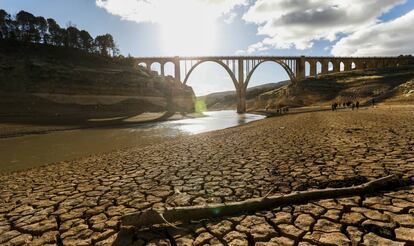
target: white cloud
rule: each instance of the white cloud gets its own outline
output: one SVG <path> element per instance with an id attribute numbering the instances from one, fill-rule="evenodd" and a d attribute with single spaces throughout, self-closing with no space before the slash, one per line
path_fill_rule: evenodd
<path id="1" fill-rule="evenodd" d="M 405 2 L 405 0 L 302 0 L 257 0 L 249 9 L 242 18 L 246 21 L 258 25 L 258 34 L 268 36 L 264 40 L 249 47 L 248 51 L 253 52 L 257 51 L 265 47 L 282 49 L 295 48 L 303 50 L 311 48 L 316 40 L 323 40 L 335 41 L 340 33 L 350 34 L 362 29 L 367 28 L 378 23 L 378 17 L 392 8 L 397 5 Z"/>
<path id="2" fill-rule="evenodd" d="M 244 5 L 248 2 L 245 0 L 96 0 L 96 5 L 107 10 L 111 14 L 120 16 L 121 18 L 132 21 L 141 22 L 163 23 L 169 19 L 177 18 L 186 18 L 190 23 L 193 19 L 206 18 L 213 20 L 226 14 L 229 14 L 237 5 Z"/>
<path id="3" fill-rule="evenodd" d="M 342 39 L 337 43 L 334 46 L 332 50 L 332 54 L 338 56 L 372 56 L 380 54 L 381 55 L 389 55 L 393 56 L 403 54 L 403 55 L 410 54 L 414 54 L 414 48 L 413 44 L 414 40 L 414 9 L 405 15 L 389 22 L 380 23 L 358 31 Z"/>
<path id="4" fill-rule="evenodd" d="M 215 50 L 216 42 L 216 20 L 220 18 L 230 23 L 236 16 L 234 12 L 235 7 L 247 4 L 247 0 L 96 0 L 97 6 L 106 9 L 109 13 L 119 16 L 123 19 L 134 21 L 138 23 L 155 23 L 159 25 L 159 32 L 162 52 L 167 55 L 206 55 L 210 54 Z"/>

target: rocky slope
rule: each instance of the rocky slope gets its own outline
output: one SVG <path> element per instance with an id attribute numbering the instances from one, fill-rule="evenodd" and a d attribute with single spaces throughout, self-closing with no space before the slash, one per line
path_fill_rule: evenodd
<path id="1" fill-rule="evenodd" d="M 334 102 L 359 101 L 362 103 L 367 103 L 373 98 L 379 103 L 399 103 L 397 104 L 414 103 L 413 81 L 414 75 L 414 66 L 406 66 L 406 67 L 360 71 L 356 71 L 336 73 L 320 76 L 317 78 L 309 78 L 304 80 L 297 84 L 291 84 L 260 94 L 255 104 L 256 109 L 261 109 L 266 108 L 275 109 L 287 106 L 295 107 L 310 106 L 328 105 Z"/>
<path id="2" fill-rule="evenodd" d="M 33 116 L 74 117 L 84 118 L 95 117 L 113 117 L 138 115 L 143 112 L 175 111 L 182 112 L 189 112 L 194 110 L 194 94 L 191 88 L 184 85 L 171 77 L 161 77 L 145 68 L 134 66 L 133 59 L 121 58 L 110 58 L 89 54 L 78 50 L 40 45 L 0 43 L 0 117 L 29 117 Z"/>

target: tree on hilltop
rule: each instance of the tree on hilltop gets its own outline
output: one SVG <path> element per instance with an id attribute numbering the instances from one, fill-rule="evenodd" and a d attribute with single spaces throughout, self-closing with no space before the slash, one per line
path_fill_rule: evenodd
<path id="1" fill-rule="evenodd" d="M 95 51 L 94 39 L 92 37 L 87 31 L 83 30 L 79 32 L 80 43 L 80 47 L 81 49 L 91 53 Z"/>
<path id="2" fill-rule="evenodd" d="M 110 54 L 115 55 L 117 51 L 116 45 L 113 38 L 111 34 L 106 34 L 104 35 L 100 35 L 95 38 L 95 45 L 96 45 L 98 49 L 100 54 L 104 56 L 110 56 Z"/>
<path id="3" fill-rule="evenodd" d="M 50 18 L 48 20 L 47 18 L 49 37 L 50 43 L 56 46 L 62 46 L 64 41 L 64 31 L 54 19 Z"/>
<path id="4" fill-rule="evenodd" d="M 10 15 L 5 11 L 1 9 L 0 10 L 0 39 L 6 39 L 11 38 L 11 33 L 14 32 L 13 27 L 13 21 Z"/>
<path id="5" fill-rule="evenodd" d="M 120 53 L 111 34 L 99 35 L 95 39 L 85 30 L 80 30 L 70 22 L 67 24 L 67 28 L 62 28 L 54 19 L 50 18 L 46 19 L 40 16 L 35 16 L 32 14 L 23 10 L 18 13 L 14 19 L 4 10 L 0 9 L 0 40 L 6 40 L 4 39 L 33 43 L 47 44 L 57 46 L 62 46 L 79 49 L 83 50 L 90 53 L 98 53 L 104 56 L 116 56 Z"/>
<path id="6" fill-rule="evenodd" d="M 35 17 L 35 27 L 38 31 L 39 36 L 37 37 L 36 42 L 36 43 L 40 43 L 41 42 L 45 44 L 49 43 L 48 42 L 48 33 L 47 35 L 48 29 L 48 23 L 46 19 L 44 17 L 38 16 L 39 17 Z"/>
<path id="7" fill-rule="evenodd" d="M 77 48 L 81 48 L 80 41 L 80 32 L 77 28 L 73 26 L 69 26 L 66 30 L 65 41 L 65 45 L 66 47 Z"/>
<path id="8" fill-rule="evenodd" d="M 36 19 L 34 15 L 25 11 L 20 11 L 16 16 L 16 21 L 18 29 L 18 37 L 21 41 L 26 42 L 36 42 L 40 40 L 39 36 L 40 36 L 39 32 L 35 27 L 35 23 Z"/>

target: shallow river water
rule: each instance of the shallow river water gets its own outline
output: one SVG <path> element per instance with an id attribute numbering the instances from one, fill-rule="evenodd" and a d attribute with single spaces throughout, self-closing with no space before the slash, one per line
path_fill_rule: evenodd
<path id="1" fill-rule="evenodd" d="M 170 121 L 146 124 L 141 124 L 133 126 L 107 127 L 88 129 L 72 130 L 53 132 L 47 134 L 37 135 L 30 135 L 19 137 L 0 139 L 0 171 L 11 171 L 22 170 L 51 163 L 69 160 L 93 154 L 103 153 L 122 148 L 131 147 L 145 146 L 161 142 L 167 139 L 182 135 L 189 135 L 212 131 L 232 127 L 265 118 L 263 116 L 251 114 L 238 115 L 235 111 L 228 110 L 220 111 L 204 112 L 205 117 Z"/>

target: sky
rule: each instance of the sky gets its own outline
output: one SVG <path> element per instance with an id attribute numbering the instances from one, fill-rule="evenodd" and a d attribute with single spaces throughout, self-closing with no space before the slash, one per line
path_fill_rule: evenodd
<path id="1" fill-rule="evenodd" d="M 323 56 L 394 56 L 414 53 L 414 0 L 69 0 L 0 0 L 0 7 L 13 15 L 22 10 L 49 18 L 53 18 L 62 26 L 73 24 L 79 28 L 87 30 L 94 36 L 106 33 L 113 34 L 122 54 L 136 56 L 231 55 L 290 55 Z M 205 63 L 197 67 L 187 83 L 192 86 L 197 96 L 219 91 L 234 90 L 233 84 L 224 69 L 217 64 Z M 286 72 L 276 63 L 266 62 L 257 69 L 248 87 L 289 79 Z M 172 67 L 166 67 L 167 74 L 172 74 Z M 155 64 L 153 69 L 159 69 Z"/>

